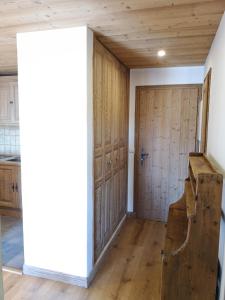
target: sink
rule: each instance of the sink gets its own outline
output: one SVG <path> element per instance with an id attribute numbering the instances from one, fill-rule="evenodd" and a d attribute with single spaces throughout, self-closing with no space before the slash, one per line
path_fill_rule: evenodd
<path id="1" fill-rule="evenodd" d="M 7 159 L 7 161 L 16 162 L 21 162 L 21 158 L 19 157 L 15 157 Z"/>
<path id="2" fill-rule="evenodd" d="M 1 156 L 0 154 L 0 161 L 4 161 L 15 162 L 21 162 L 21 160 L 20 156 L 10 155 L 6 155 L 2 154 Z"/>
<path id="3" fill-rule="evenodd" d="M 8 160 L 10 158 L 15 158 L 11 156 L 13 155 L 0 155 L 0 159 L 7 159 Z"/>

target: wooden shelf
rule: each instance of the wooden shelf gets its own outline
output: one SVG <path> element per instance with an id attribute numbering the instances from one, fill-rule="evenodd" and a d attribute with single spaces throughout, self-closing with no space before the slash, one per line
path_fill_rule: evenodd
<path id="1" fill-rule="evenodd" d="M 183 197 L 181 200 L 171 206 L 170 206 L 168 218 L 167 232 L 165 240 L 165 244 L 164 251 L 165 254 L 174 251 L 180 247 L 184 242 L 186 238 L 187 232 L 188 222 L 187 218 L 186 211 L 185 199 Z"/>
<path id="2" fill-rule="evenodd" d="M 187 218 L 190 218 L 195 216 L 196 214 L 196 203 L 195 194 L 193 192 L 192 185 L 191 187 L 191 182 L 190 180 L 186 180 L 185 183 L 185 198 L 186 202 Z"/>
<path id="3" fill-rule="evenodd" d="M 193 174 L 195 178 L 196 179 L 199 174 L 215 174 L 216 172 L 208 161 L 204 155 L 200 155 L 202 156 L 190 156 L 189 160 L 190 162 L 190 166 L 192 170 Z"/>
<path id="4" fill-rule="evenodd" d="M 202 299 L 215 300 L 215 296 L 217 277 L 218 253 L 220 223 L 223 176 L 215 171 L 208 160 L 203 154 L 194 153 L 190 154 L 189 169 L 189 178 L 185 180 L 185 191 L 183 197 L 177 202 L 171 205 L 169 209 L 168 221 L 163 258 L 161 300 L 172 300 L 176 299 L 189 300 Z"/>

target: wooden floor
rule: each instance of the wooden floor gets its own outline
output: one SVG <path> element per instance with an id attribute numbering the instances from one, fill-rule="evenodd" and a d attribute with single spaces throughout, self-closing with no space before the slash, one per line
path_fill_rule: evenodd
<path id="1" fill-rule="evenodd" d="M 165 228 L 163 223 L 128 218 L 120 234 L 113 244 L 101 269 L 89 289 L 85 289 L 65 284 L 42 279 L 25 276 L 20 276 L 8 273 L 4 273 L 4 278 L 5 300 L 85 300 L 160 300 L 161 257 L 160 253 L 163 246 L 164 238 Z"/>
<path id="2" fill-rule="evenodd" d="M 24 261 L 23 238 L 23 236 L 22 219 L 4 216 L 2 216 L 1 219 L 1 242 L 2 256 L 3 266 L 22 270 L 23 265 Z"/>

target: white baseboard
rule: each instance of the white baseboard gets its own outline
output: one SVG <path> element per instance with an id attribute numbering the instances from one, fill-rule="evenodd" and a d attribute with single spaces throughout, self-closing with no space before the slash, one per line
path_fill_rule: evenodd
<path id="1" fill-rule="evenodd" d="M 112 243 L 115 239 L 119 233 L 122 227 L 122 226 L 126 219 L 127 215 L 125 215 L 120 222 L 117 227 L 110 239 L 104 248 L 101 254 L 95 264 L 92 271 L 91 272 L 88 277 L 87 284 L 88 288 L 89 287 L 97 272 L 104 261 L 105 258 L 108 250 Z"/>
<path id="2" fill-rule="evenodd" d="M 126 214 L 117 227 L 112 236 L 104 248 L 101 254 L 88 277 L 81 277 L 63 273 L 58 272 L 45 269 L 32 266 L 24 264 L 23 269 L 23 273 L 26 275 L 43 278 L 48 279 L 55 281 L 58 281 L 73 285 L 75 285 L 86 288 L 89 287 L 90 284 L 94 278 L 99 268 L 103 262 L 107 252 L 110 246 L 120 231 L 123 224 L 126 218 Z"/>
<path id="3" fill-rule="evenodd" d="M 50 280 L 63 282 L 68 284 L 75 285 L 86 288 L 88 287 L 88 278 L 86 277 L 73 276 L 73 275 L 62 273 L 49 270 L 36 267 L 27 265 L 24 264 L 23 269 L 23 273 L 26 275 L 43 278 L 46 279 L 50 279 Z"/>

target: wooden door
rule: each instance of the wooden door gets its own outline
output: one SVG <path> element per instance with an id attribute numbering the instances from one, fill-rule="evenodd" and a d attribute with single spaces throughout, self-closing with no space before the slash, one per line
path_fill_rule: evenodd
<path id="1" fill-rule="evenodd" d="M 136 141 L 135 164 L 135 206 L 138 217 L 166 221 L 169 204 L 175 201 L 182 195 L 184 187 L 183 183 L 188 174 L 188 153 L 195 151 L 196 141 L 197 105 L 200 87 L 198 86 L 160 86 L 156 87 L 141 87 L 137 88 L 136 113 Z"/>

